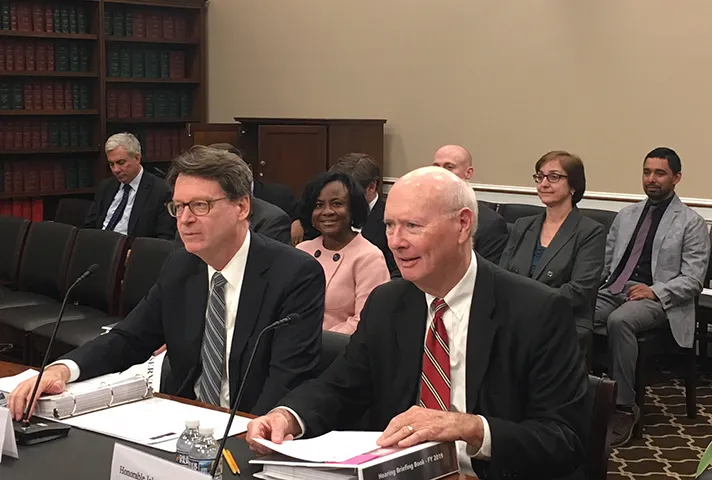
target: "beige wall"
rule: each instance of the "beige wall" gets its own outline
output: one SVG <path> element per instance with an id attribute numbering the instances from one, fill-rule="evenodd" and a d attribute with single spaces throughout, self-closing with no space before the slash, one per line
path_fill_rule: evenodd
<path id="1" fill-rule="evenodd" d="M 432 153 L 441 143 L 462 143 L 475 153 L 477 183 L 529 186 L 535 159 L 550 149 L 567 149 L 581 155 L 587 167 L 589 191 L 640 193 L 640 164 L 645 153 L 658 144 L 676 148 L 683 161 L 684 177 L 678 191 L 684 197 L 712 198 L 708 184 L 712 179 L 710 118 L 712 110 L 712 0 L 688 0 L 682 3 L 663 0 L 576 1 L 572 0 L 295 0 L 211 0 L 209 7 L 209 119 L 213 122 L 231 122 L 233 116 L 367 117 L 388 119 L 385 176 L 396 176 L 430 161 Z"/>

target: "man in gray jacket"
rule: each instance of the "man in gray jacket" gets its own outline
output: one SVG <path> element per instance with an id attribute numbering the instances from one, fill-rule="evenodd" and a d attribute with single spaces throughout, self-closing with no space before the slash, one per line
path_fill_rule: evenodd
<path id="1" fill-rule="evenodd" d="M 702 291 L 710 250 L 709 236 L 704 219 L 680 200 L 674 190 L 681 179 L 681 159 L 672 149 L 661 147 L 653 150 L 644 159 L 642 180 L 643 187 L 648 199 L 622 209 L 616 217 L 608 234 L 603 275 L 604 282 L 598 294 L 594 322 L 594 332 L 607 336 L 612 362 L 610 376 L 618 383 L 617 408 L 614 416 L 612 446 L 622 446 L 629 441 L 641 413 L 635 402 L 635 371 L 638 352 L 636 336 L 640 332 L 664 326 L 668 321 L 676 342 L 683 348 L 693 348 L 695 328 L 694 298 Z"/>

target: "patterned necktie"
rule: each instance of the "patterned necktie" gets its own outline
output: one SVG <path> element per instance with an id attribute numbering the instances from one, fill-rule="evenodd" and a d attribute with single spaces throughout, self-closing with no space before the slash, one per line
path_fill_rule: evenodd
<path id="1" fill-rule="evenodd" d="M 225 345 L 226 341 L 225 322 L 225 286 L 227 282 L 221 273 L 217 272 L 213 275 L 211 292 L 208 302 L 206 316 L 205 329 L 201 351 L 202 371 L 199 381 L 199 401 L 220 406 L 220 397 L 223 374 L 225 370 Z"/>
<path id="2" fill-rule="evenodd" d="M 627 261 L 623 269 L 615 281 L 610 285 L 609 290 L 612 294 L 617 294 L 622 292 L 627 281 L 629 280 L 635 269 L 641 256 L 644 245 L 652 223 L 652 213 L 658 207 L 651 205 L 648 209 L 646 216 L 644 218 L 637 235 L 633 246 Z"/>
<path id="3" fill-rule="evenodd" d="M 113 231 L 118 223 L 122 218 L 129 199 L 129 195 L 132 187 L 128 184 L 123 184 L 123 195 L 119 204 L 117 208 L 114 212 L 110 220 L 105 229 L 106 230 Z"/>
<path id="4" fill-rule="evenodd" d="M 422 365 L 420 398 L 419 405 L 422 407 L 437 410 L 449 411 L 451 391 L 450 376 L 449 340 L 442 317 L 448 307 L 444 300 L 437 298 L 432 303 L 435 313 L 432 323 L 426 334 L 425 348 Z"/>

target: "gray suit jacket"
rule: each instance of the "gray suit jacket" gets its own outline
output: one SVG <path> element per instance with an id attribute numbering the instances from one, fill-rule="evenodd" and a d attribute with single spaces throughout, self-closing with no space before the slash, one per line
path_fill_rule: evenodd
<path id="1" fill-rule="evenodd" d="M 652 290 L 661 302 L 666 314 L 676 341 L 681 347 L 688 348 L 693 346 L 696 322 L 695 318 L 694 299 L 702 290 L 706 274 L 710 249 L 710 242 L 705 220 L 693 210 L 687 206 L 675 195 L 662 217 L 653 242 L 651 265 L 653 280 Z M 606 282 L 609 276 L 620 262 L 631 239 L 646 202 L 642 202 L 626 207 L 619 212 L 612 225 L 607 238 L 603 278 Z"/>
<path id="2" fill-rule="evenodd" d="M 581 214 L 578 208 L 573 208 L 544 252 L 531 276 L 532 278 L 558 290 L 569 302 L 573 310 L 577 327 L 592 330 L 594 306 L 604 261 L 605 241 L 604 229 L 601 224 Z M 529 276 L 533 253 L 545 218 L 545 214 L 518 218 L 513 227 L 509 241 L 502 255 L 500 266 L 514 273 Z"/>
<path id="3" fill-rule="evenodd" d="M 251 206 L 250 225 L 253 231 L 288 245 L 291 245 L 291 221 L 289 216 L 280 208 L 268 202 L 252 196 L 251 201 Z"/>

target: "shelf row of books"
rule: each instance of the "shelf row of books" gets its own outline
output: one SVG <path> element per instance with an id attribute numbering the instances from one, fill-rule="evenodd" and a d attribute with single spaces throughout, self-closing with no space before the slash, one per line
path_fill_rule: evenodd
<path id="1" fill-rule="evenodd" d="M 95 161 L 88 159 L 69 159 L 65 160 L 41 160 L 37 161 L 25 160 L 6 160 L 0 163 L 0 176 L 3 180 L 0 184 L 0 193 L 9 194 L 25 194 L 29 195 L 41 193 L 48 193 L 58 191 L 67 191 L 91 187 L 93 183 L 93 168 Z"/>
<path id="2" fill-rule="evenodd" d="M 192 94 L 184 89 L 167 89 L 149 90 L 111 88 L 107 90 L 107 118 L 111 119 L 144 118 L 190 118 L 192 110 Z"/>
<path id="3" fill-rule="evenodd" d="M 170 161 L 181 153 L 182 149 L 181 144 L 181 137 L 183 133 L 183 129 L 177 128 L 149 128 L 133 132 L 137 137 L 143 148 L 144 158 L 148 161 Z"/>
<path id="4" fill-rule="evenodd" d="M 90 72 L 90 46 L 84 42 L 70 41 L 60 41 L 4 39 L 0 39 L 0 72 Z"/>
<path id="5" fill-rule="evenodd" d="M 111 36 L 131 37 L 158 40 L 173 40 L 184 41 L 189 40 L 191 32 L 188 31 L 188 20 L 184 14 L 177 12 L 164 12 L 156 10 L 111 8 L 104 11 L 104 27 L 106 35 Z"/>
<path id="6" fill-rule="evenodd" d="M 34 150 L 55 148 L 92 147 L 92 129 L 88 121 L 79 119 L 69 119 L 67 120 L 32 120 L 10 121 L 0 121 L 0 150 L 8 151 L 21 150 Z"/>
<path id="7" fill-rule="evenodd" d="M 34 80 L 22 82 L 0 82 L 0 111 L 7 110 L 46 111 L 61 113 L 65 111 L 78 111 L 92 109 L 91 89 L 87 81 L 79 80 L 50 80 L 38 81 Z"/>
<path id="8" fill-rule="evenodd" d="M 50 32 L 73 33 L 88 33 L 88 13 L 85 6 L 59 3 L 48 3 L 0 0 L 0 29 L 5 30 L 23 32 Z"/>
<path id="9" fill-rule="evenodd" d="M 25 198 L 21 199 L 14 199 L 0 200 L 0 215 L 5 216 L 10 216 L 23 218 L 35 222 L 40 222 L 44 220 L 44 201 L 40 198 Z"/>
<path id="10" fill-rule="evenodd" d="M 184 79 L 186 75 L 186 69 L 185 52 L 177 50 L 159 49 L 140 47 L 129 48 L 109 47 L 107 51 L 107 76 L 117 78 L 139 78 L 172 79 Z"/>

